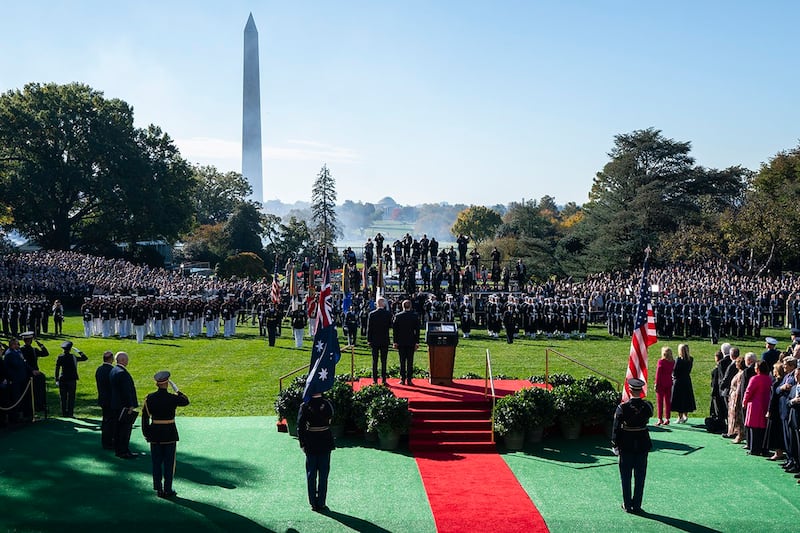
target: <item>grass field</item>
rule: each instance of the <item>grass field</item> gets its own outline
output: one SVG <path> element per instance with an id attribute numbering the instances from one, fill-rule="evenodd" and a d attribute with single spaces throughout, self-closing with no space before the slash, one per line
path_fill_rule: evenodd
<path id="1" fill-rule="evenodd" d="M 140 399 L 154 388 L 152 378 L 155 372 L 165 369 L 171 371 L 174 380 L 192 399 L 192 404 L 181 411 L 184 416 L 262 416 L 274 414 L 273 403 L 279 388 L 279 378 L 309 364 L 311 339 L 307 338 L 302 349 L 295 349 L 287 328 L 275 347 L 269 347 L 265 339 L 258 336 L 258 328 L 249 325 L 237 328 L 236 338 L 147 338 L 144 344 L 137 344 L 134 339 L 84 337 L 80 316 L 67 316 L 62 337 L 43 335 L 40 339 L 50 351 L 50 357 L 40 360 L 40 368 L 48 377 L 50 414 L 59 415 L 58 393 L 53 381 L 55 363 L 61 341 L 69 339 L 89 356 L 89 361 L 79 364 L 80 377 L 75 413 L 77 417 L 99 416 L 99 407 L 95 406 L 96 390 L 93 371 L 102 363 L 101 353 L 106 350 L 128 352 L 131 359 L 128 368 L 135 380 Z M 455 376 L 470 372 L 485 376 L 485 353 L 489 349 L 494 373 L 519 378 L 545 374 L 546 364 L 550 373 L 565 372 L 580 378 L 592 372 L 549 351 L 549 364 L 546 355 L 550 348 L 619 381 L 624 378 L 631 340 L 608 337 L 603 327 L 590 328 L 589 337 L 584 340 L 519 340 L 510 345 L 501 339 L 491 339 L 482 331 L 473 331 L 471 339 L 460 339 L 456 354 Z M 698 409 L 693 416 L 702 417 L 708 413 L 713 354 L 718 347 L 706 341 L 692 340 L 688 343 L 695 362 L 692 377 Z M 365 341 L 359 338 L 353 357 L 355 370 L 371 368 L 371 356 Z M 663 345 L 670 345 L 677 353 L 677 345 L 683 339 L 661 340 L 649 349 L 651 376 L 655 374 L 655 362 Z M 743 354 L 750 350 L 759 354 L 764 350 L 762 338 L 736 342 Z M 345 349 L 336 372 L 340 374 L 350 373 L 351 353 Z M 788 345 L 788 332 L 781 330 L 764 330 L 763 335 L 772 335 L 780 340 L 779 349 Z M 427 367 L 427 351 L 423 343 L 414 362 L 420 367 Z M 397 352 L 391 351 L 388 365 L 398 366 Z M 340 344 L 345 344 L 340 331 Z"/>

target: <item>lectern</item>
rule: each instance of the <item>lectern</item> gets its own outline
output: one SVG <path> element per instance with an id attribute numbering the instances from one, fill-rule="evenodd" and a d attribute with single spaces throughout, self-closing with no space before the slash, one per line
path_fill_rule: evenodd
<path id="1" fill-rule="evenodd" d="M 458 341 L 458 331 L 455 322 L 428 322 L 426 330 L 426 342 L 428 346 L 430 377 L 430 383 L 438 385 L 451 385 L 453 377 L 455 352 Z"/>

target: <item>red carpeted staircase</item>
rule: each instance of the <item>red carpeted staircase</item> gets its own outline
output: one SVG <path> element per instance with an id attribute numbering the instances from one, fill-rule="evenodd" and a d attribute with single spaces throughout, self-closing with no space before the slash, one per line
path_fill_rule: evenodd
<path id="1" fill-rule="evenodd" d="M 412 413 L 412 424 L 409 434 L 409 448 L 412 453 L 423 452 L 488 453 L 496 452 L 495 444 L 492 440 L 491 415 L 491 400 L 416 400 L 412 398 L 409 402 L 409 408 Z"/>

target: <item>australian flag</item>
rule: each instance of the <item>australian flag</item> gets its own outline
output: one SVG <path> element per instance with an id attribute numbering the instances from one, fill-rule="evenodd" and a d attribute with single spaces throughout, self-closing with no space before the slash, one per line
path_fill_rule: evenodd
<path id="1" fill-rule="evenodd" d="M 335 324 L 332 319 L 332 301 L 329 264 L 326 256 L 322 273 L 322 283 L 319 295 L 317 317 L 318 322 L 313 345 L 310 366 L 310 371 L 307 377 L 303 398 L 307 402 L 313 394 L 326 391 L 332 388 L 335 375 L 335 366 L 341 356 Z"/>

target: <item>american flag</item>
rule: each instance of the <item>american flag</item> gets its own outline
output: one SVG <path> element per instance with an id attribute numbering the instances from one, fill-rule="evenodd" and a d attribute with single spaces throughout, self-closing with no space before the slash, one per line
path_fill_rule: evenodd
<path id="1" fill-rule="evenodd" d="M 629 359 L 622 398 L 623 403 L 632 397 L 628 383 L 629 378 L 637 378 L 647 383 L 648 379 L 647 354 L 647 348 L 658 341 L 655 325 L 654 314 L 650 303 L 649 288 L 647 277 L 649 267 L 647 256 L 644 262 L 642 275 L 639 287 L 637 309 L 634 324 Z M 642 397 L 646 395 L 646 385 L 642 392 Z"/>
<path id="2" fill-rule="evenodd" d="M 276 307 L 280 302 L 281 292 L 281 288 L 278 279 L 278 271 L 277 260 L 276 258 L 275 269 L 273 275 L 273 279 L 271 287 L 271 298 L 272 302 L 276 304 Z"/>
<path id="3" fill-rule="evenodd" d="M 332 388 L 335 375 L 335 366 L 341 356 L 336 328 L 332 318 L 330 274 L 327 258 L 325 258 L 322 276 L 322 286 L 319 294 L 317 320 L 318 320 L 311 357 L 310 371 L 307 377 L 304 392 L 304 401 L 308 401 L 314 393 L 323 392 Z"/>

